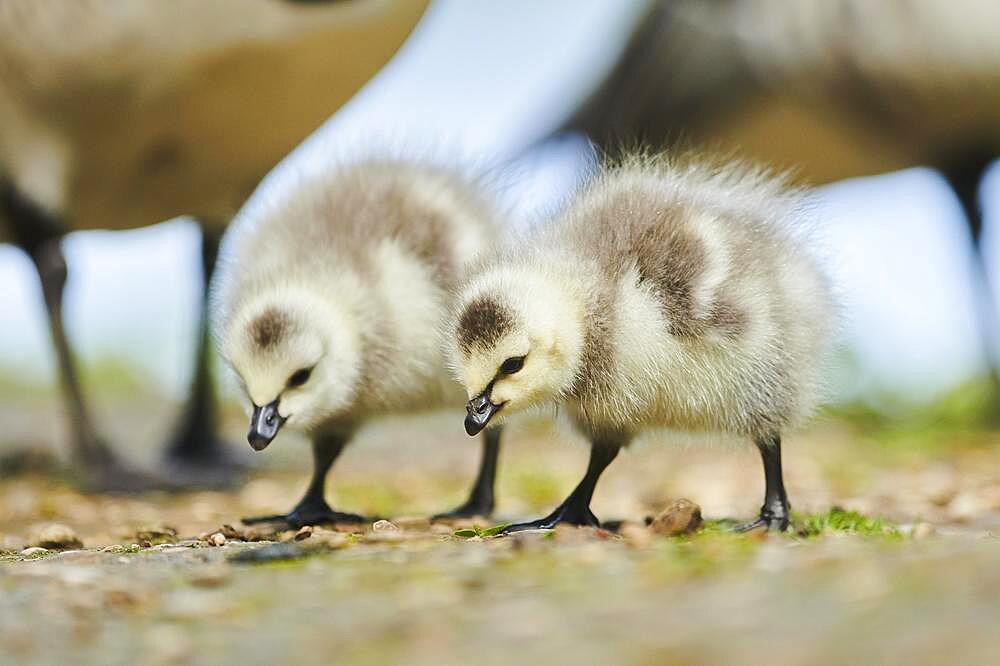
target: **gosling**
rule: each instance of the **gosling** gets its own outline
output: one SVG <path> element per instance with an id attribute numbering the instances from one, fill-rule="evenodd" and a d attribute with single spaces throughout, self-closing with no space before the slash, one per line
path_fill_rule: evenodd
<path id="1" fill-rule="evenodd" d="M 747 167 L 672 163 L 664 158 L 632 157 L 602 169 L 551 224 L 536 230 L 526 242 L 479 264 L 460 288 L 450 326 L 449 353 L 469 396 L 465 428 L 473 436 L 497 417 L 544 405 L 559 404 L 591 442 L 590 462 L 584 478 L 556 510 L 540 520 L 512 525 L 506 530 L 551 529 L 558 523 L 600 526 L 589 505 L 600 474 L 635 436 L 649 428 L 738 434 L 753 439 L 763 460 L 767 492 L 758 518 L 736 529 L 787 530 L 790 513 L 781 468 L 781 433 L 804 419 L 818 403 L 820 366 L 830 337 L 833 309 L 828 283 L 792 228 L 805 217 L 805 192 L 788 188 L 783 181 Z"/>
<path id="2" fill-rule="evenodd" d="M 326 474 L 361 424 L 378 415 L 412 412 L 453 404 L 462 391 L 446 370 L 441 333 L 455 281 L 483 248 L 495 242 L 496 219 L 487 196 L 471 183 L 446 170 L 398 161 L 370 161 L 340 166 L 305 181 L 284 198 L 259 201 L 240 213 L 223 248 L 222 264 L 212 291 L 213 328 L 221 356 L 235 373 L 252 413 L 247 439 L 254 450 L 263 451 L 283 428 L 294 428 L 311 436 L 314 466 L 311 481 L 302 500 L 287 514 L 247 518 L 243 522 L 283 522 L 294 527 L 310 524 L 363 521 L 361 516 L 335 511 L 324 500 Z M 485 432 L 480 472 L 467 502 L 444 516 L 489 515 L 494 507 L 493 489 L 499 446 L 499 428 Z"/>

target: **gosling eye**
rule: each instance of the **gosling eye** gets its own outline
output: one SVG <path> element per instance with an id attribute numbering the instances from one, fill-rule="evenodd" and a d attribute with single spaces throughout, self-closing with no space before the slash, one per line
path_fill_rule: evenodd
<path id="1" fill-rule="evenodd" d="M 500 372 L 508 375 L 515 374 L 523 368 L 525 359 L 524 355 L 519 357 L 512 357 L 505 360 L 500 367 Z"/>
<path id="2" fill-rule="evenodd" d="M 305 384 L 311 376 L 312 368 L 302 368 L 293 373 L 289 378 L 287 382 L 287 387 L 299 387 Z"/>

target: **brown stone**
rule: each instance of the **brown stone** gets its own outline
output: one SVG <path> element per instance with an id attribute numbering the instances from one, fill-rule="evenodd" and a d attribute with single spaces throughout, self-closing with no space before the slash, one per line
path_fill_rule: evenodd
<path id="1" fill-rule="evenodd" d="M 700 506 L 686 499 L 678 499 L 666 507 L 650 524 L 650 531 L 663 536 L 674 536 L 693 533 L 703 524 Z"/>
<path id="2" fill-rule="evenodd" d="M 52 523 L 36 528 L 29 539 L 30 545 L 55 550 L 82 549 L 83 543 L 72 529 L 62 524 Z"/>
<path id="3" fill-rule="evenodd" d="M 47 554 L 50 552 L 49 549 L 41 547 L 33 546 L 20 551 L 20 555 L 24 557 L 33 557 Z"/>

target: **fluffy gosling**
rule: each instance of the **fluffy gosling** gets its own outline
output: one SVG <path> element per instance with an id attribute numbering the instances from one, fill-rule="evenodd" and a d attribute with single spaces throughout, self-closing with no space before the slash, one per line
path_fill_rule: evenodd
<path id="1" fill-rule="evenodd" d="M 833 307 L 827 282 L 790 228 L 803 216 L 803 194 L 757 171 L 738 166 L 715 167 L 647 158 L 632 158 L 602 171 L 553 221 L 517 247 L 478 265 L 461 286 L 450 330 L 450 356 L 469 397 L 465 427 L 472 436 L 496 417 L 547 404 L 560 404 L 592 443 L 589 466 L 582 481 L 556 510 L 542 519 L 509 527 L 508 531 L 552 528 L 558 523 L 600 525 L 589 506 L 598 477 L 625 445 L 646 428 L 733 433 L 753 438 L 763 460 L 767 492 L 758 518 L 741 529 L 785 530 L 790 520 L 781 467 L 781 433 L 807 416 L 817 403 L 819 367 L 830 335 Z"/>
<path id="2" fill-rule="evenodd" d="M 223 249 L 222 263 L 213 291 L 214 329 L 220 354 L 235 373 L 252 411 L 247 441 L 257 451 L 265 449 L 282 428 L 295 428 L 312 436 L 314 470 L 303 500 L 288 514 L 250 518 L 243 522 L 284 522 L 293 526 L 329 522 L 358 522 L 364 518 L 332 510 L 323 497 L 327 472 L 361 423 L 377 415 L 412 412 L 451 404 L 462 392 L 446 371 L 440 329 L 448 310 L 449 294 L 469 261 L 494 240 L 496 225 L 492 209 L 472 185 L 446 170 L 390 161 L 341 166 L 302 184 L 283 199 L 264 201 L 240 214 Z M 485 434 L 482 465 L 468 502 L 446 515 L 490 514 L 493 507 L 493 489 L 500 431 L 492 429 Z"/>

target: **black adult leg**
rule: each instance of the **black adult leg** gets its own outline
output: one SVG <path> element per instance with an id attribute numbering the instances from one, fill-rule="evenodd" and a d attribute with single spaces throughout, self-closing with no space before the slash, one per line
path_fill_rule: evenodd
<path id="1" fill-rule="evenodd" d="M 508 533 L 527 530 L 552 529 L 559 523 L 566 523 L 571 525 L 600 527 L 600 522 L 590 509 L 590 504 L 598 479 L 605 469 L 616 457 L 622 446 L 619 441 L 609 442 L 600 442 L 594 441 L 591 446 L 590 460 L 584 477 L 563 503 L 551 513 L 543 518 L 534 521 L 510 525 L 504 532 Z"/>
<path id="2" fill-rule="evenodd" d="M 30 256 L 37 270 L 47 311 L 50 331 L 57 357 L 61 389 L 70 420 L 72 457 L 85 485 L 95 490 L 116 491 L 138 491 L 162 486 L 159 480 L 130 468 L 119 461 L 110 448 L 97 434 L 80 385 L 76 364 L 63 324 L 62 305 L 65 284 L 67 279 L 67 266 L 61 250 L 63 227 L 56 217 L 22 195 L 10 182 L 0 182 L 0 205 L 11 226 L 16 243 Z"/>
<path id="3" fill-rule="evenodd" d="M 218 437 L 218 411 L 216 390 L 212 369 L 211 343 L 208 318 L 208 289 L 218 254 L 222 224 L 202 224 L 202 256 L 203 298 L 191 387 L 179 424 L 165 454 L 168 463 L 185 483 L 213 486 L 227 486 L 235 481 L 240 467 L 224 441 Z"/>
<path id="4" fill-rule="evenodd" d="M 494 509 L 494 490 L 499 451 L 502 426 L 486 429 L 482 437 L 482 456 L 480 468 L 469 496 L 465 503 L 454 509 L 445 513 L 435 515 L 434 518 L 464 518 L 478 516 L 489 517 Z"/>
<path id="5" fill-rule="evenodd" d="M 328 472 L 347 444 L 349 437 L 341 434 L 318 436 L 312 442 L 313 460 L 313 471 L 311 480 L 304 496 L 290 513 L 284 514 L 244 518 L 244 524 L 271 523 L 284 523 L 293 528 L 299 528 L 305 525 L 341 523 L 356 523 L 367 522 L 366 518 L 355 514 L 345 513 L 332 510 L 325 500 L 325 485 Z"/>
<path id="6" fill-rule="evenodd" d="M 781 462 L 781 440 L 779 435 L 775 434 L 770 436 L 757 437 L 755 443 L 760 452 L 764 468 L 766 488 L 764 501 L 758 518 L 734 529 L 739 532 L 748 531 L 763 526 L 769 531 L 785 531 L 789 525 L 790 507 L 784 486 Z"/>
<path id="7" fill-rule="evenodd" d="M 942 161 L 940 170 L 955 192 L 964 212 L 974 250 L 974 259 L 976 295 L 976 308 L 981 347 L 990 369 L 989 377 L 994 391 L 995 415 L 1000 419 L 1000 353 L 996 348 L 1000 341 L 1000 321 L 996 310 L 995 299 L 981 246 L 983 226 L 983 213 L 978 196 L 983 177 L 992 162 L 998 157 L 997 151 L 977 149 L 959 153 L 958 157 Z"/>

